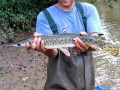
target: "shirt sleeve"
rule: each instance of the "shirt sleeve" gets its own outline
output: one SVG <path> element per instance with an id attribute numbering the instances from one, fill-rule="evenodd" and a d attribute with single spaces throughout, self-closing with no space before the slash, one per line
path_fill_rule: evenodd
<path id="1" fill-rule="evenodd" d="M 49 24 L 48 23 L 48 22 L 44 14 L 42 13 L 44 12 L 40 12 L 37 17 L 36 26 L 36 32 L 38 32 L 38 33 L 46 35 L 47 34 L 53 34 Z"/>
<path id="2" fill-rule="evenodd" d="M 98 32 L 100 36 L 101 35 L 104 33 L 104 32 L 102 28 L 102 27 L 99 15 L 97 10 L 95 6 L 91 4 L 87 4 L 87 7 L 83 9 L 87 12 L 85 12 L 87 17 L 87 32 L 90 34 L 94 32 Z"/>

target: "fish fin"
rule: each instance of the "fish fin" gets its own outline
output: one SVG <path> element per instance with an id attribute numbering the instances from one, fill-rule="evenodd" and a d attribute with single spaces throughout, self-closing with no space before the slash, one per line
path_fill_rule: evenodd
<path id="1" fill-rule="evenodd" d="M 70 56 L 70 52 L 69 52 L 68 48 L 57 48 L 60 50 L 67 56 L 69 57 Z"/>
<path id="2" fill-rule="evenodd" d="M 106 51 L 110 54 L 114 56 L 118 56 L 119 54 L 119 47 L 117 47 L 117 46 L 113 44 L 108 43 L 101 48 Z"/>

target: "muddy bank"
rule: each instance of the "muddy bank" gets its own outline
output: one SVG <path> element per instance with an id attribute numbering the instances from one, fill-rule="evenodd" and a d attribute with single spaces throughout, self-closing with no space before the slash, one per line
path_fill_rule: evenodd
<path id="1" fill-rule="evenodd" d="M 0 88 L 1 88 L 0 90 L 42 90 L 46 79 L 46 72 L 47 60 L 48 62 L 47 57 L 42 54 L 31 50 L 31 51 L 26 50 L 25 47 L 18 47 L 20 48 L 14 47 L 0 47 Z"/>

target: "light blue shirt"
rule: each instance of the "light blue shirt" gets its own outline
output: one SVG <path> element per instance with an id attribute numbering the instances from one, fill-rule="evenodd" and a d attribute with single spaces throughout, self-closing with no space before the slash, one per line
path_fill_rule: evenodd
<path id="1" fill-rule="evenodd" d="M 82 20 L 81 15 L 77 8 L 76 7 L 75 5 L 74 8 L 70 11 L 64 11 L 59 8 L 55 5 L 54 5 L 48 8 L 47 9 L 52 17 L 57 26 L 58 30 L 58 31 L 60 34 L 67 33 L 73 33 L 80 34 L 80 32 L 84 32 L 85 30 L 84 25 Z M 98 32 L 99 34 L 103 34 L 103 32 L 100 20 L 96 7 L 91 4 L 87 3 L 81 3 L 83 9 L 86 17 L 87 17 L 87 33 L 90 34 L 94 32 Z M 53 34 L 52 30 L 50 29 L 50 25 L 49 25 L 47 20 L 44 14 L 42 13 L 44 12 L 40 12 L 38 15 L 36 25 L 36 32 L 40 33 L 41 34 Z"/>

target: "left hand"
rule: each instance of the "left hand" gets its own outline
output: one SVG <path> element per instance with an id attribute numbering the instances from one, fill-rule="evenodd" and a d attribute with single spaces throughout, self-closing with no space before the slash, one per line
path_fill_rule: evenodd
<path id="1" fill-rule="evenodd" d="M 91 47 L 86 44 L 80 39 L 77 37 L 75 38 L 74 39 L 75 47 L 74 48 L 77 53 L 88 51 L 94 51 L 98 49 L 95 47 Z M 84 36 L 89 35 L 85 32 L 81 32 L 80 34 Z M 98 36 L 98 33 L 95 32 L 95 33 L 90 34 L 93 36 Z"/>
<path id="2" fill-rule="evenodd" d="M 74 48 L 77 53 L 82 52 L 83 52 L 89 49 L 89 46 L 82 41 L 82 40 L 77 37 L 75 38 L 74 39 L 75 47 Z M 84 35 L 88 35 L 86 32 L 82 32 L 79 34 Z"/>

